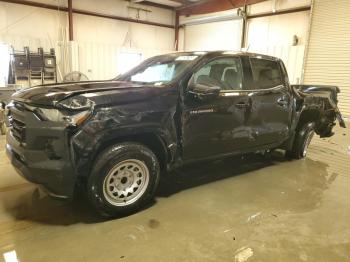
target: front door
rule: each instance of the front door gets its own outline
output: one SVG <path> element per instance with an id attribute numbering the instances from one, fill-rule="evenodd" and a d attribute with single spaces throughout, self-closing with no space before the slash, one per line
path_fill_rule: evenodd
<path id="1" fill-rule="evenodd" d="M 243 88 L 243 75 L 242 71 L 241 58 L 237 57 L 220 57 L 210 61 L 195 71 L 190 81 L 190 86 L 198 84 L 203 85 L 220 87 L 221 90 L 219 96 L 208 100 L 204 100 L 196 98 L 187 91 L 185 96 L 184 107 L 182 114 L 182 134 L 183 156 L 185 160 L 197 159 L 230 153 L 242 147 L 242 138 L 246 136 L 246 132 L 241 132 L 243 127 L 249 102 L 248 96 L 240 94 Z"/>

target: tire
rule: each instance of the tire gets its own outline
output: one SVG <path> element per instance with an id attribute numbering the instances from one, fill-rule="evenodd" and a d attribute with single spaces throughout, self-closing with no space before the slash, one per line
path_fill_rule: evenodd
<path id="1" fill-rule="evenodd" d="M 99 155 L 93 167 L 92 172 L 88 179 L 87 186 L 87 194 L 90 201 L 95 208 L 101 215 L 111 217 L 119 215 L 127 215 L 137 211 L 153 199 L 157 187 L 159 182 L 160 173 L 160 169 L 158 160 L 154 153 L 148 148 L 141 144 L 128 142 L 114 145 L 108 148 Z"/>
<path id="2" fill-rule="evenodd" d="M 311 122 L 309 122 L 304 124 L 301 128 L 299 128 L 297 132 L 292 150 L 286 152 L 287 157 L 293 158 L 296 159 L 301 159 L 306 157 L 308 148 L 311 141 L 313 137 L 315 132 L 314 127 L 315 129 L 315 123 Z"/>

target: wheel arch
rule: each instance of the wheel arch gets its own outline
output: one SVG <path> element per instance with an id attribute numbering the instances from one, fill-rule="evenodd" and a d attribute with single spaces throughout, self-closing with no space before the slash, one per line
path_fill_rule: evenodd
<path id="1" fill-rule="evenodd" d="M 89 176 L 91 172 L 92 168 L 98 157 L 104 150 L 111 146 L 119 143 L 132 142 L 141 144 L 149 148 L 156 156 L 159 162 L 161 170 L 164 171 L 167 169 L 167 165 L 171 157 L 171 153 L 169 149 L 168 149 L 164 140 L 160 135 L 153 132 L 144 132 L 135 134 L 127 135 L 119 135 L 115 137 L 109 137 L 105 139 L 99 141 L 95 146 L 92 153 L 89 158 L 83 160 L 76 165 L 79 166 L 78 177 L 83 179 Z M 87 169 L 90 172 L 86 172 Z"/>
<path id="2" fill-rule="evenodd" d="M 297 130 L 302 127 L 305 123 L 311 122 L 315 122 L 316 123 L 319 119 L 321 115 L 320 109 L 308 108 L 301 112 L 297 122 L 296 129 Z"/>
<path id="3" fill-rule="evenodd" d="M 291 129 L 292 131 L 290 137 L 282 146 L 283 149 L 290 150 L 292 149 L 297 134 L 299 129 L 304 126 L 305 123 L 312 122 L 317 123 L 321 115 L 321 112 L 319 108 L 306 107 L 302 107 L 301 111 L 297 112 L 295 117 L 292 123 L 292 127 Z"/>

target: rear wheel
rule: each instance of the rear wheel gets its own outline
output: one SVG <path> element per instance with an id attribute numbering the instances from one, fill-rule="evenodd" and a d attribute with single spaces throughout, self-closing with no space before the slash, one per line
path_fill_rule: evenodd
<path id="1" fill-rule="evenodd" d="M 153 198 L 159 179 L 160 170 L 158 160 L 152 151 L 143 145 L 135 143 L 122 143 L 113 146 L 107 149 L 98 157 L 88 181 L 88 186 L 87 191 L 89 199 L 94 206 L 102 215 L 113 216 L 121 214 L 128 214 L 136 211 L 145 205 Z"/>
<path id="2" fill-rule="evenodd" d="M 292 150 L 286 152 L 287 156 L 292 158 L 299 159 L 304 158 L 306 157 L 308 148 L 311 141 L 313 137 L 315 132 L 314 127 L 315 129 L 315 123 L 311 122 L 308 122 L 303 125 L 298 129 L 294 143 Z"/>

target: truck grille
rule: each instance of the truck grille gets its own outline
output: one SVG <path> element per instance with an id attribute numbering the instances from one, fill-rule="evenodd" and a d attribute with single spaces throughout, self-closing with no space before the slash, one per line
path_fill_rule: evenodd
<path id="1" fill-rule="evenodd" d="M 12 118 L 10 121 L 11 126 L 12 126 L 11 130 L 12 134 L 16 139 L 17 140 L 21 143 L 25 143 L 26 141 L 26 130 L 25 123 L 22 122 L 16 119 Z"/>
<path id="2" fill-rule="evenodd" d="M 9 108 L 9 113 L 8 118 L 10 126 L 10 131 L 13 136 L 17 141 L 21 143 L 25 143 L 26 141 L 26 125 L 24 119 L 25 121 L 25 110 L 26 112 L 24 105 L 16 102 L 17 103 L 14 103 L 12 107 Z"/>

